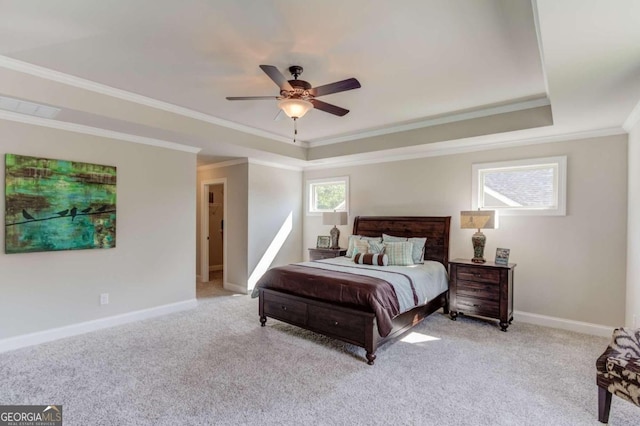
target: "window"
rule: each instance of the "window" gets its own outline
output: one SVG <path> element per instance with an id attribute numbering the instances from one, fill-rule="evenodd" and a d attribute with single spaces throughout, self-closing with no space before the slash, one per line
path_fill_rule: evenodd
<path id="1" fill-rule="evenodd" d="M 566 156 L 543 158 L 472 165 L 473 175 L 473 197 L 472 201 L 473 209 L 499 210 L 501 215 L 566 215 Z"/>
<path id="2" fill-rule="evenodd" d="M 344 211 L 348 211 L 348 193 L 349 181 L 348 177 L 336 177 L 323 179 L 309 180 L 307 182 L 308 214 L 319 214 L 323 212 Z"/>

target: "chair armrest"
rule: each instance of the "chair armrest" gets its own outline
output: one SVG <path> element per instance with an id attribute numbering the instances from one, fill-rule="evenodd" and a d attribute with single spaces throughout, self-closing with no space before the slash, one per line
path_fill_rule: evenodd
<path id="1" fill-rule="evenodd" d="M 611 344 L 608 346 L 620 354 L 622 358 L 640 358 L 640 329 L 622 328 L 614 330 Z"/>

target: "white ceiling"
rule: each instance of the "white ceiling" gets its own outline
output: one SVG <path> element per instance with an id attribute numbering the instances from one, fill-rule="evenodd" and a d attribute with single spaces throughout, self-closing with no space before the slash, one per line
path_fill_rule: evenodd
<path id="1" fill-rule="evenodd" d="M 70 0 L 22 1 L 0 0 L 0 55 L 209 115 L 215 123 L 282 141 L 292 137 L 291 120 L 273 121 L 278 110 L 275 101 L 226 101 L 225 96 L 278 95 L 278 87 L 258 68 L 259 64 L 275 64 L 286 76 L 289 65 L 298 64 L 306 68 L 301 78 L 316 86 L 355 76 L 363 88 L 320 98 L 352 111 L 344 117 L 337 117 L 314 109 L 299 121 L 299 137 L 313 146 L 333 141 L 355 139 L 373 131 L 384 132 L 463 112 L 548 98 L 553 112 L 553 126 L 518 131 L 513 137 L 523 138 L 620 128 L 640 98 L 640 0 L 559 0 L 433 0 L 374 1 L 366 0 L 252 0 Z M 105 117 L 88 106 L 82 110 L 63 109 L 62 120 L 157 138 L 163 138 L 202 148 L 202 158 L 260 156 L 260 150 L 234 150 L 233 140 L 222 145 L 171 135 L 171 130 Z M 23 98 L 37 101 L 32 94 Z"/>

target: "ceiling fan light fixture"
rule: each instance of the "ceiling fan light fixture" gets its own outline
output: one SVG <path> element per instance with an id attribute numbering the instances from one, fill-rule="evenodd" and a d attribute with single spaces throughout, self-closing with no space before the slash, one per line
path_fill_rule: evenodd
<path id="1" fill-rule="evenodd" d="M 287 116 L 291 118 L 296 119 L 303 117 L 309 110 L 313 108 L 313 104 L 307 100 L 301 99 L 294 99 L 284 99 L 279 101 L 278 105 L 284 112 Z"/>

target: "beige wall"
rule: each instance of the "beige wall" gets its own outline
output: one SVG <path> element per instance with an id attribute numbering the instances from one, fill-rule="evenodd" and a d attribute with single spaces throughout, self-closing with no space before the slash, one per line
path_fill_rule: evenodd
<path id="1" fill-rule="evenodd" d="M 225 222 L 225 231 L 227 263 L 225 274 L 227 287 L 235 288 L 240 287 L 246 287 L 247 277 L 247 238 L 248 186 L 248 163 L 212 169 L 199 169 L 197 173 L 197 196 L 196 257 L 196 269 L 199 274 L 201 258 L 200 250 L 202 237 L 200 211 L 201 213 L 201 190 L 203 181 L 226 178 L 227 206 L 227 216 Z"/>
<path id="2" fill-rule="evenodd" d="M 227 241 L 227 288 L 235 291 L 246 292 L 259 277 L 264 267 L 256 268 L 263 259 L 267 267 L 300 261 L 302 235 L 301 218 L 302 172 L 286 170 L 256 164 L 245 163 L 231 166 L 216 168 L 201 167 L 197 174 L 198 195 L 200 194 L 202 183 L 213 179 L 227 178 L 227 217 L 225 221 L 225 237 Z M 290 228 L 280 244 L 271 252 L 267 250 L 285 223 L 291 214 Z M 200 272 L 200 197 L 198 197 L 198 226 L 197 231 L 198 249 L 196 269 Z"/>
<path id="3" fill-rule="evenodd" d="M 341 246 L 345 246 L 347 237 L 351 232 L 354 217 L 360 215 L 441 215 L 452 216 L 450 257 L 472 258 L 471 232 L 459 229 L 459 211 L 471 208 L 471 164 L 476 163 L 564 155 L 568 157 L 568 184 L 567 217 L 505 216 L 500 218 L 500 229 L 484 231 L 487 239 L 486 255 L 491 259 L 497 246 L 511 248 L 511 261 L 518 264 L 515 273 L 515 308 L 519 311 L 616 327 L 624 322 L 626 284 L 627 176 L 627 136 L 616 136 L 403 161 L 305 172 L 305 179 L 348 175 L 350 179 L 350 202 L 349 225 L 341 228 Z M 319 217 L 304 215 L 304 247 L 314 247 L 317 235 L 326 235 L 328 230 Z"/>
<path id="4" fill-rule="evenodd" d="M 626 301 L 626 325 L 632 327 L 640 327 L 640 224 L 637 219 L 640 219 L 640 122 L 634 126 L 629 135 L 628 160 L 628 180 L 629 184 L 628 191 L 628 235 L 627 258 L 627 278 Z"/>
<path id="5" fill-rule="evenodd" d="M 9 153 L 117 166 L 117 248 L 102 250 L 86 250 L 0 255 L 0 339 L 54 328 L 194 299 L 195 295 L 193 260 L 195 253 L 195 215 L 193 209 L 195 198 L 193 183 L 195 179 L 196 155 L 182 152 L 0 120 L 0 154 Z M 99 298 L 100 293 L 110 293 L 110 303 L 100 307 Z M 0 181 L 4 182 L 4 167 L 0 167 Z M 0 197 L 0 210 L 4 211 L 4 197 Z M 4 227 L 0 227 L 0 239 L 4 240 Z"/>
<path id="6" fill-rule="evenodd" d="M 301 261 L 302 241 L 302 220 L 301 216 L 302 198 L 302 172 L 281 169 L 255 164 L 249 164 L 249 214 L 248 263 L 249 291 L 253 288 L 255 283 L 268 267 L 297 262 Z"/>

